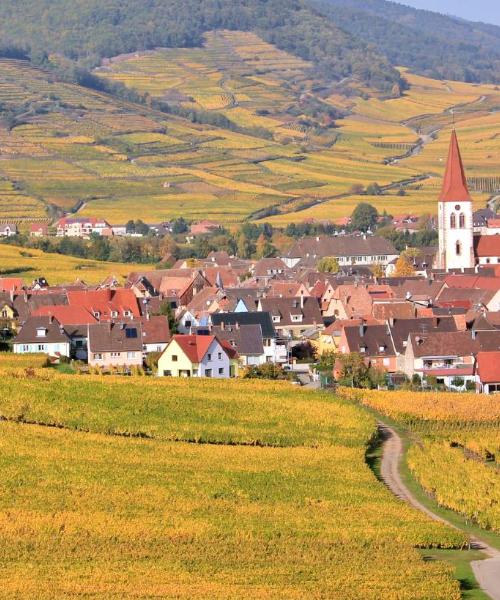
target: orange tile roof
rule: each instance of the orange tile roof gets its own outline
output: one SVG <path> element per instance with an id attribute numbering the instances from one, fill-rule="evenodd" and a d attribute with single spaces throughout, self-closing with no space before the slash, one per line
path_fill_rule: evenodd
<path id="1" fill-rule="evenodd" d="M 500 383 L 500 351 L 494 351 L 492 352 L 479 352 L 477 355 L 477 366 L 480 379 L 482 383 Z"/>

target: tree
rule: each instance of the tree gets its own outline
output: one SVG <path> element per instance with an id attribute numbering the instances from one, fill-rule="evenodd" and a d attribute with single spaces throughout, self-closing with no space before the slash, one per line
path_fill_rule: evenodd
<path id="1" fill-rule="evenodd" d="M 367 231 L 374 228 L 377 222 L 378 212 L 375 207 L 368 203 L 359 203 L 354 210 L 351 216 L 351 225 L 353 229 L 366 232 Z"/>
<path id="2" fill-rule="evenodd" d="M 325 273 L 332 273 L 334 274 L 339 272 L 340 268 L 339 262 L 336 257 L 325 257 L 321 259 L 317 262 L 317 267 L 318 272 Z"/>
<path id="3" fill-rule="evenodd" d="M 382 278 L 385 274 L 385 270 L 383 265 L 379 263 L 378 263 L 371 265 L 371 271 L 374 277 L 378 279 Z"/>
<path id="4" fill-rule="evenodd" d="M 169 328 L 171 335 L 177 333 L 177 324 L 173 310 L 171 305 L 168 300 L 164 300 L 160 306 L 160 315 L 167 317 Z"/>
<path id="5" fill-rule="evenodd" d="M 410 277 L 415 276 L 415 270 L 407 257 L 402 253 L 397 260 L 395 265 L 395 269 L 392 275 L 394 277 Z"/>
<path id="6" fill-rule="evenodd" d="M 382 191 L 378 183 L 375 182 L 367 186 L 366 191 L 367 195 L 377 196 L 382 194 Z"/>
<path id="7" fill-rule="evenodd" d="M 187 223 L 183 217 L 179 217 L 179 218 L 172 221 L 172 233 L 177 234 L 179 234 L 187 232 L 189 228 Z"/>

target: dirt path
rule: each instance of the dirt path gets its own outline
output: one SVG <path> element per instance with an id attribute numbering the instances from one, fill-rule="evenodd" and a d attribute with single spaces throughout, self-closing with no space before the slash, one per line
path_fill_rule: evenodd
<path id="1" fill-rule="evenodd" d="M 381 476 L 384 482 L 395 495 L 426 514 L 433 519 L 455 528 L 457 527 L 429 509 L 413 496 L 402 480 L 399 469 L 403 454 L 403 443 L 396 431 L 383 423 L 379 423 L 379 429 L 384 440 L 381 467 Z M 471 544 L 491 558 L 480 561 L 475 561 L 471 563 L 476 578 L 483 591 L 489 595 L 493 600 L 500 600 L 500 552 L 480 538 L 471 537 Z"/>

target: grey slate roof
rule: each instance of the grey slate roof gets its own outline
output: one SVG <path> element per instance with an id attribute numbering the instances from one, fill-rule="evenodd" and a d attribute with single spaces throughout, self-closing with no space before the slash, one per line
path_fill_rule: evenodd
<path id="1" fill-rule="evenodd" d="M 260 325 L 262 333 L 263 339 L 275 338 L 277 337 L 275 329 L 272 322 L 271 316 L 269 312 L 229 312 L 225 313 L 216 313 L 211 315 L 212 325 L 215 326 L 220 326 L 223 321 L 227 325 L 233 325 L 237 323 L 241 326 L 242 325 L 254 324 Z"/>
<path id="2" fill-rule="evenodd" d="M 238 325 L 221 325 L 212 327 L 212 332 L 218 339 L 227 341 L 237 351 L 239 355 L 247 356 L 251 355 L 256 356 L 261 356 L 264 352 L 261 326 L 257 324 Z"/>

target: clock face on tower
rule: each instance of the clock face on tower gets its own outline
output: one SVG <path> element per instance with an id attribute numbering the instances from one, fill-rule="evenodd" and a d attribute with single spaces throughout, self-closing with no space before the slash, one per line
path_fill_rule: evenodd
<path id="1" fill-rule="evenodd" d="M 460 210 L 460 205 L 455 205 L 455 210 L 458 210 L 456 211 Z"/>

